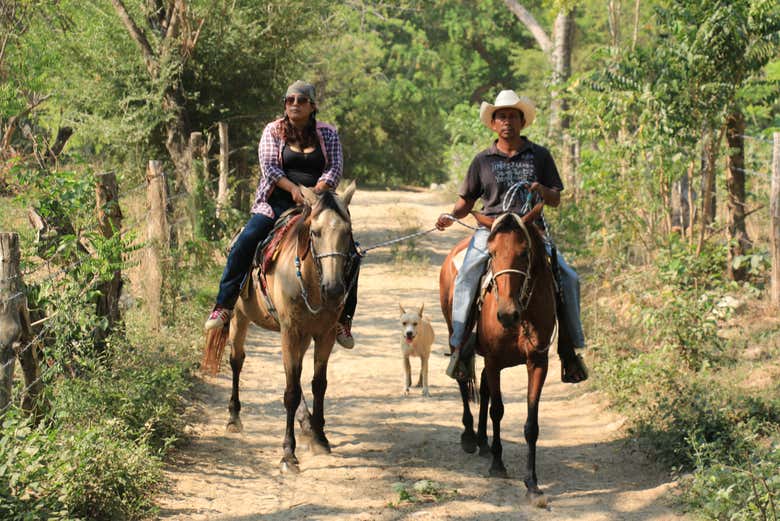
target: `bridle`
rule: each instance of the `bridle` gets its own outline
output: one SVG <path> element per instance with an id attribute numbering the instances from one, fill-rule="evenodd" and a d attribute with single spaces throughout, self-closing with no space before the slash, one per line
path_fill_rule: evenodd
<path id="1" fill-rule="evenodd" d="M 323 281 L 322 259 L 330 257 L 345 257 L 345 262 L 341 277 L 345 292 L 339 305 L 343 305 L 357 280 L 358 270 L 353 268 L 356 262 L 359 263 L 361 256 L 355 245 L 354 239 L 350 241 L 350 249 L 355 251 L 353 253 L 349 253 L 334 251 L 323 253 L 317 253 L 314 242 L 313 234 L 310 228 L 308 242 L 308 249 L 311 253 L 319 281 L 320 295 L 320 305 L 316 307 L 312 306 L 309 300 L 309 295 L 302 278 L 300 257 L 296 255 L 294 260 L 296 271 L 296 277 L 299 283 L 303 300 L 309 312 L 315 315 L 320 313 L 323 308 L 322 287 Z M 352 277 L 348 285 L 344 279 L 345 273 L 353 273 Z"/>
<path id="2" fill-rule="evenodd" d="M 491 280 L 492 290 L 497 301 L 498 299 L 498 288 L 495 282 L 498 277 L 502 275 L 519 275 L 523 277 L 523 283 L 520 291 L 516 298 L 521 311 L 526 311 L 533 293 L 533 281 L 530 272 L 530 267 L 533 266 L 534 258 L 533 244 L 531 241 L 530 233 L 520 217 L 511 212 L 507 218 L 512 217 L 518 223 L 526 238 L 528 257 L 528 270 L 524 270 L 513 268 L 503 269 L 493 273 L 492 260 L 489 268 L 491 273 Z"/>

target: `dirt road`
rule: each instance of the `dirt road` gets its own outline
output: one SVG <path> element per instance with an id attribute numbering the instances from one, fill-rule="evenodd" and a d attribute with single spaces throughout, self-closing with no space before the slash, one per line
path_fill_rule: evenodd
<path id="1" fill-rule="evenodd" d="M 502 372 L 505 408 L 502 430 L 504 460 L 511 477 L 505 480 L 486 477 L 490 461 L 460 450 L 461 406 L 456 384 L 445 375 L 446 328 L 438 304 L 438 268 L 448 249 L 469 231 L 458 226 L 418 239 L 413 250 L 384 248 L 372 251 L 365 261 L 360 279 L 358 311 L 354 326 L 357 345 L 351 352 L 337 347 L 330 360 L 326 401 L 326 432 L 334 449 L 331 455 L 313 455 L 300 444 L 297 452 L 302 472 L 296 476 L 279 474 L 285 416 L 282 401 L 284 382 L 277 334 L 252 328 L 247 345 L 248 356 L 241 377 L 243 434 L 225 433 L 230 385 L 229 369 L 202 383 L 192 426 L 192 443 L 176 455 L 167 472 L 172 487 L 160 498 L 160 519 L 171 521 L 348 520 L 599 520 L 683 520 L 668 505 L 672 487 L 665 476 L 626 441 L 620 417 L 606 410 L 601 396 L 585 387 L 560 383 L 558 360 L 554 357 L 540 406 L 540 429 L 537 472 L 548 501 L 546 509 L 527 504 L 523 476 L 526 454 L 524 437 L 526 375 L 523 366 Z M 452 196 L 435 192 L 357 191 L 351 208 L 357 237 L 365 247 L 399 235 L 414 225 L 430 228 L 438 214 L 451 208 Z M 423 303 L 436 332 L 430 371 L 431 398 L 423 398 L 417 390 L 404 397 L 397 303 L 411 307 Z M 310 398 L 311 358 L 309 354 L 303 377 L 305 395 Z M 413 358 L 412 372 L 419 371 L 419 361 Z"/>

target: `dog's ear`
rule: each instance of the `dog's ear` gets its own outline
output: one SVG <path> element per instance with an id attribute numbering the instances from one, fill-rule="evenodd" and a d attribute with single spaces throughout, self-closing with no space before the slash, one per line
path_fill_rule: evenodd
<path id="1" fill-rule="evenodd" d="M 420 306 L 418 314 L 420 318 L 422 318 L 424 307 L 424 303 Z"/>
<path id="2" fill-rule="evenodd" d="M 407 312 L 403 308 L 400 303 L 399 304 L 399 308 L 402 316 L 403 315 Z"/>

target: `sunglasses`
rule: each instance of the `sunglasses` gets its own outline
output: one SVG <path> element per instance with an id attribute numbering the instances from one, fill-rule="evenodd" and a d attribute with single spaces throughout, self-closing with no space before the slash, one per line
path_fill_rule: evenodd
<path id="1" fill-rule="evenodd" d="M 296 95 L 285 96 L 284 101 L 286 105 L 292 105 L 296 103 L 300 105 L 305 104 L 311 100 L 306 96 Z"/>

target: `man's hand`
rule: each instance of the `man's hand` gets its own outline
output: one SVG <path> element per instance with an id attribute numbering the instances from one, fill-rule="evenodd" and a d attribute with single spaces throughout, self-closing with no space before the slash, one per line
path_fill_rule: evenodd
<path id="1" fill-rule="evenodd" d="M 546 205 L 553 207 L 557 207 L 560 202 L 560 193 L 558 190 L 549 188 L 537 182 L 533 182 L 529 188 L 530 192 L 538 193 Z"/>
<path id="2" fill-rule="evenodd" d="M 438 230 L 443 230 L 448 227 L 452 225 L 453 221 L 453 217 L 449 214 L 441 214 L 436 221 L 435 225 Z"/>

